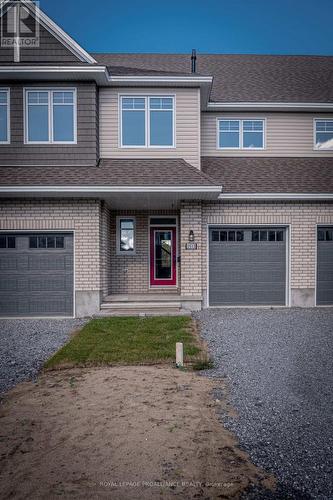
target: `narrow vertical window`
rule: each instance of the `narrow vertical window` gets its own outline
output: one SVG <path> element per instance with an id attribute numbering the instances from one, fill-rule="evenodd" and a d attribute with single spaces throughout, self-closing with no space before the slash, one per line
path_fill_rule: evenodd
<path id="1" fill-rule="evenodd" d="M 219 120 L 219 148 L 233 148 L 238 149 L 240 146 L 240 122 L 237 120 Z"/>
<path id="2" fill-rule="evenodd" d="M 173 146 L 173 97 L 149 97 L 149 106 L 150 120 L 149 124 L 150 132 L 150 146 Z"/>
<path id="3" fill-rule="evenodd" d="M 69 91 L 64 91 L 58 92 L 53 92 L 53 138 L 54 142 L 74 142 L 74 97 L 73 92 Z"/>
<path id="4" fill-rule="evenodd" d="M 36 92 L 27 92 L 27 111 L 28 117 L 27 121 L 28 133 L 28 142 L 50 142 L 49 119 L 49 93 L 46 91 Z"/>
<path id="5" fill-rule="evenodd" d="M 146 142 L 146 111 L 145 98 L 133 97 L 123 97 L 121 101 L 122 105 L 122 146 L 145 146 Z"/>
<path id="6" fill-rule="evenodd" d="M 118 252 L 120 254 L 133 254 L 135 251 L 135 218 L 118 218 L 118 236 L 117 240 Z"/>
<path id="7" fill-rule="evenodd" d="M 0 90 L 0 143 L 9 143 L 9 90 Z"/>
<path id="8" fill-rule="evenodd" d="M 262 149 L 264 145 L 263 126 L 263 120 L 243 120 L 243 149 Z"/>

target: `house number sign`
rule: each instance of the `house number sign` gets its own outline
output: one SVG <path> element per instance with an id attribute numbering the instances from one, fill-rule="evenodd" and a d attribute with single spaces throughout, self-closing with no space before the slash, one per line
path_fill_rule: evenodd
<path id="1" fill-rule="evenodd" d="M 185 249 L 188 250 L 197 250 L 197 243 L 195 242 L 189 242 L 185 244 Z"/>

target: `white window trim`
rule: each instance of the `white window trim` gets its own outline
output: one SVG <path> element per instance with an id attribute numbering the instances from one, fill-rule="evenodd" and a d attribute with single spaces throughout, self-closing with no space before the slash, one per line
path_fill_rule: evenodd
<path id="1" fill-rule="evenodd" d="M 241 150 L 248 151 L 261 151 L 266 149 L 266 118 L 250 117 L 244 118 L 232 117 L 217 117 L 216 120 L 216 150 L 237 151 Z M 263 122 L 263 146 L 254 148 L 246 147 L 243 146 L 243 121 L 259 121 Z M 239 147 L 221 147 L 219 139 L 219 125 L 220 121 L 239 121 Z"/>
<path id="2" fill-rule="evenodd" d="M 7 96 L 7 139 L 4 141 L 0 141 L 0 145 L 5 145 L 10 144 L 10 89 L 8 88 L 0 88 L 0 92 L 5 92 Z M 1 107 L 1 103 L 0 105 Z"/>
<path id="3" fill-rule="evenodd" d="M 118 119 L 119 127 L 118 144 L 119 148 L 124 149 L 176 149 L 176 118 L 175 120 L 176 112 L 176 98 L 175 94 L 157 94 L 137 93 L 133 94 L 127 93 L 125 94 L 118 94 Z M 122 98 L 134 98 L 136 97 L 145 99 L 145 145 L 123 145 L 122 138 L 123 137 L 122 130 Z M 173 142 L 172 145 L 150 145 L 150 114 L 149 99 L 151 98 L 172 98 L 173 106 L 173 114 L 172 125 L 173 129 L 172 138 Z"/>
<path id="4" fill-rule="evenodd" d="M 326 151 L 332 151 L 333 149 L 333 147 L 329 148 L 320 148 L 316 147 L 316 122 L 319 121 L 332 121 L 333 123 L 333 117 L 325 117 L 321 118 L 319 117 L 315 117 L 317 118 L 313 118 L 313 150 L 317 152 Z"/>
<path id="5" fill-rule="evenodd" d="M 121 256 L 131 256 L 136 255 L 136 217 L 131 215 L 125 216 L 127 215 L 123 215 L 121 216 L 117 216 L 116 219 L 116 255 Z M 133 227 L 134 235 L 133 239 L 134 245 L 133 251 L 129 251 L 121 250 L 120 247 L 120 224 L 122 220 L 129 220 L 127 219 L 133 220 Z"/>
<path id="6" fill-rule="evenodd" d="M 24 144 L 29 145 L 48 145 L 52 144 L 59 145 L 73 145 L 77 144 L 77 89 L 72 87 L 28 87 L 23 89 L 24 95 Z M 73 141 L 53 141 L 53 103 L 51 97 L 53 92 L 66 92 L 68 91 L 73 92 L 73 104 L 74 118 L 73 122 L 74 130 L 74 137 Z M 28 100 L 27 96 L 29 92 L 48 92 L 48 113 L 49 135 L 49 141 L 29 141 L 28 137 Z"/>

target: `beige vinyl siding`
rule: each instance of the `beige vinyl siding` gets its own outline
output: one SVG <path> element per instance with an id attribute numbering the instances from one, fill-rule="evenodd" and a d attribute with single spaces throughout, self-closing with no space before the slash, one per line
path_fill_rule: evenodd
<path id="1" fill-rule="evenodd" d="M 184 88 L 144 89 L 123 88 L 119 89 L 101 88 L 99 95 L 100 125 L 100 158 L 182 158 L 197 168 L 200 168 L 200 90 L 197 88 Z M 118 101 L 119 95 L 171 95 L 175 96 L 175 148 L 132 148 L 120 147 L 119 114 L 119 106 Z"/>
<path id="2" fill-rule="evenodd" d="M 201 131 L 202 129 L 201 144 L 201 152 L 202 156 L 269 156 L 304 157 L 333 156 L 333 150 L 329 151 L 318 151 L 313 149 L 314 134 L 313 136 L 314 118 L 318 118 L 333 119 L 333 115 L 306 113 L 227 113 L 204 112 L 202 116 Z M 263 150 L 221 150 L 217 149 L 217 118 L 232 119 L 265 119 L 266 125 L 266 148 Z"/>

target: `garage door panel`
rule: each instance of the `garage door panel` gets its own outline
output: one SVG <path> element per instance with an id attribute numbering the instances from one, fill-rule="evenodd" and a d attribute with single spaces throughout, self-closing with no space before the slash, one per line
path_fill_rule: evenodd
<path id="1" fill-rule="evenodd" d="M 36 234 L 15 233 L 15 248 L 0 248 L 0 268 L 4 267 L 1 272 L 0 281 L 0 315 L 16 316 L 53 315 L 73 315 L 73 283 L 74 279 L 73 268 L 73 238 L 71 234 L 53 233 L 53 236 L 60 236 L 64 247 L 56 248 L 30 248 L 30 237 L 44 236 L 40 233 Z"/>
<path id="2" fill-rule="evenodd" d="M 60 270 L 62 271 L 66 269 L 66 261 L 65 256 L 45 256 L 40 254 L 29 258 L 28 269 L 31 271 L 37 271 L 35 270 L 46 271 Z"/>
<path id="3" fill-rule="evenodd" d="M 5 256 L 1 256 L 0 259 L 0 267 L 1 271 L 12 270 L 14 270 L 18 268 L 18 264 L 17 259 L 16 257 Z"/>
<path id="4" fill-rule="evenodd" d="M 212 229 L 210 230 L 209 261 L 209 305 L 285 305 L 286 299 L 286 247 L 285 228 L 272 229 L 273 233 L 278 230 L 283 233 L 283 241 L 267 241 L 253 241 L 253 228 L 214 228 L 215 238 L 218 232 L 223 231 L 219 241 L 212 242 Z M 242 232 L 242 238 L 238 241 L 224 241 L 229 238 L 228 231 L 234 232 L 233 240 L 237 230 Z"/>
<path id="5" fill-rule="evenodd" d="M 332 227 L 319 227 L 317 235 L 317 305 L 333 305 L 333 250 L 332 231 Z"/>

